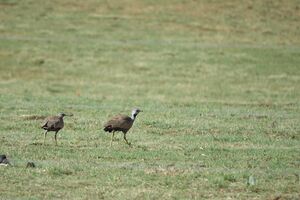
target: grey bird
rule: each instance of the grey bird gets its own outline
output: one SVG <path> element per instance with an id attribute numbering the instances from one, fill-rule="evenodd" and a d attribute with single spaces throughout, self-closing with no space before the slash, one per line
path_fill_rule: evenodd
<path id="1" fill-rule="evenodd" d="M 136 108 L 132 110 L 132 112 L 131 117 L 130 117 L 126 115 L 117 115 L 113 117 L 105 123 L 104 127 L 104 131 L 112 133 L 111 139 L 110 146 L 112 146 L 113 138 L 114 138 L 114 134 L 116 131 L 120 131 L 123 132 L 123 137 L 125 141 L 128 145 L 131 145 L 128 141 L 126 137 L 126 134 L 132 126 L 139 112 L 141 112 L 143 111 L 137 108 Z"/>
<path id="2" fill-rule="evenodd" d="M 0 155 L 0 165 L 7 165 L 5 166 L 10 165 L 10 163 L 6 156 L 7 155 L 2 154 L 4 155 Z"/>
<path id="3" fill-rule="evenodd" d="M 64 126 L 64 122 L 63 120 L 64 116 L 73 116 L 72 114 L 68 115 L 64 113 L 61 113 L 57 116 L 51 116 L 46 118 L 43 125 L 40 127 L 47 131 L 44 134 L 44 145 L 45 143 L 46 137 L 48 132 L 53 131 L 55 132 L 55 142 L 57 146 L 57 134 Z"/>

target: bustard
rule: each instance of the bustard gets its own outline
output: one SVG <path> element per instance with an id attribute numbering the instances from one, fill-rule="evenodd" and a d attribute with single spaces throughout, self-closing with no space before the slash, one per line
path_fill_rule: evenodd
<path id="1" fill-rule="evenodd" d="M 46 118 L 44 123 L 41 128 L 42 128 L 47 131 L 44 134 L 44 145 L 45 143 L 46 137 L 48 132 L 53 131 L 55 132 L 55 137 L 54 135 L 56 146 L 57 144 L 57 134 L 64 126 L 64 122 L 63 120 L 64 116 L 73 116 L 72 114 L 68 115 L 64 113 L 61 113 L 57 116 L 51 116 Z"/>
<path id="2" fill-rule="evenodd" d="M 104 126 L 104 131 L 108 132 L 112 132 L 110 146 L 112 146 L 113 138 L 114 138 L 114 134 L 116 131 L 120 131 L 123 132 L 123 137 L 125 141 L 129 146 L 130 144 L 126 138 L 126 134 L 132 126 L 139 112 L 142 112 L 142 110 L 135 108 L 137 109 L 133 109 L 132 112 L 131 117 L 130 117 L 126 115 L 117 115 L 111 118 Z"/>

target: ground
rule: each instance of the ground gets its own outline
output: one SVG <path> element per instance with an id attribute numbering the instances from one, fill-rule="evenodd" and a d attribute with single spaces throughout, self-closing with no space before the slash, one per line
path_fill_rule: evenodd
<path id="1" fill-rule="evenodd" d="M 278 1 L 257 0 L 247 1 L 173 0 L 155 1 L 151 0 L 99 1 L 94 0 L 78 1 L 65 0 L 47 1 L 25 0 L 0 0 L 0 154 L 6 154 L 11 161 L 12 167 L 0 166 L 0 199 L 276 199 L 299 199 L 300 153 L 300 6 L 298 0 Z M 102 130 L 107 118 L 119 113 L 129 114 L 134 107 L 140 107 L 144 112 L 139 114 L 127 137 L 133 147 L 124 144 L 121 134 L 117 134 L 113 146 L 109 147 L 110 135 Z M 58 134 L 58 146 L 53 142 L 54 134 L 49 133 L 43 146 L 43 131 L 40 127 L 44 117 L 61 112 L 71 113 L 75 116 L 65 118 L 65 127 Z M 36 168 L 25 168 L 28 161 L 36 163 Z M 249 185 L 249 177 L 254 177 L 255 182 Z"/>

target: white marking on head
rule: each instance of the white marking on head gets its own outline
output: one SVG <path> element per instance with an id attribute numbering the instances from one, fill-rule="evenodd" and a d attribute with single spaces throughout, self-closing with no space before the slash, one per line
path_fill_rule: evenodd
<path id="1" fill-rule="evenodd" d="M 143 111 L 137 108 L 136 108 L 132 110 L 132 115 L 131 117 L 134 121 L 139 112 L 141 112 Z"/>
<path id="2" fill-rule="evenodd" d="M 64 113 L 59 113 L 59 115 L 57 116 L 62 117 L 66 116 L 66 114 Z"/>

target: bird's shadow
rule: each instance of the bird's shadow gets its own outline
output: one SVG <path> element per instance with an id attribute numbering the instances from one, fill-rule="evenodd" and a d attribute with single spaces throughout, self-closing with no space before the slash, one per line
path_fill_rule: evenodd
<path id="1" fill-rule="evenodd" d="M 61 145 L 57 144 L 59 145 L 52 144 L 49 144 L 45 143 L 45 144 L 41 142 L 35 142 L 28 144 L 31 146 L 51 146 L 58 147 Z"/>
<path id="2" fill-rule="evenodd" d="M 148 147 L 143 145 L 136 145 L 134 146 L 138 149 L 140 149 L 144 151 L 148 151 Z"/>
<path id="3" fill-rule="evenodd" d="M 43 146 L 45 144 L 38 142 L 34 142 L 29 144 L 30 145 L 39 146 Z"/>

